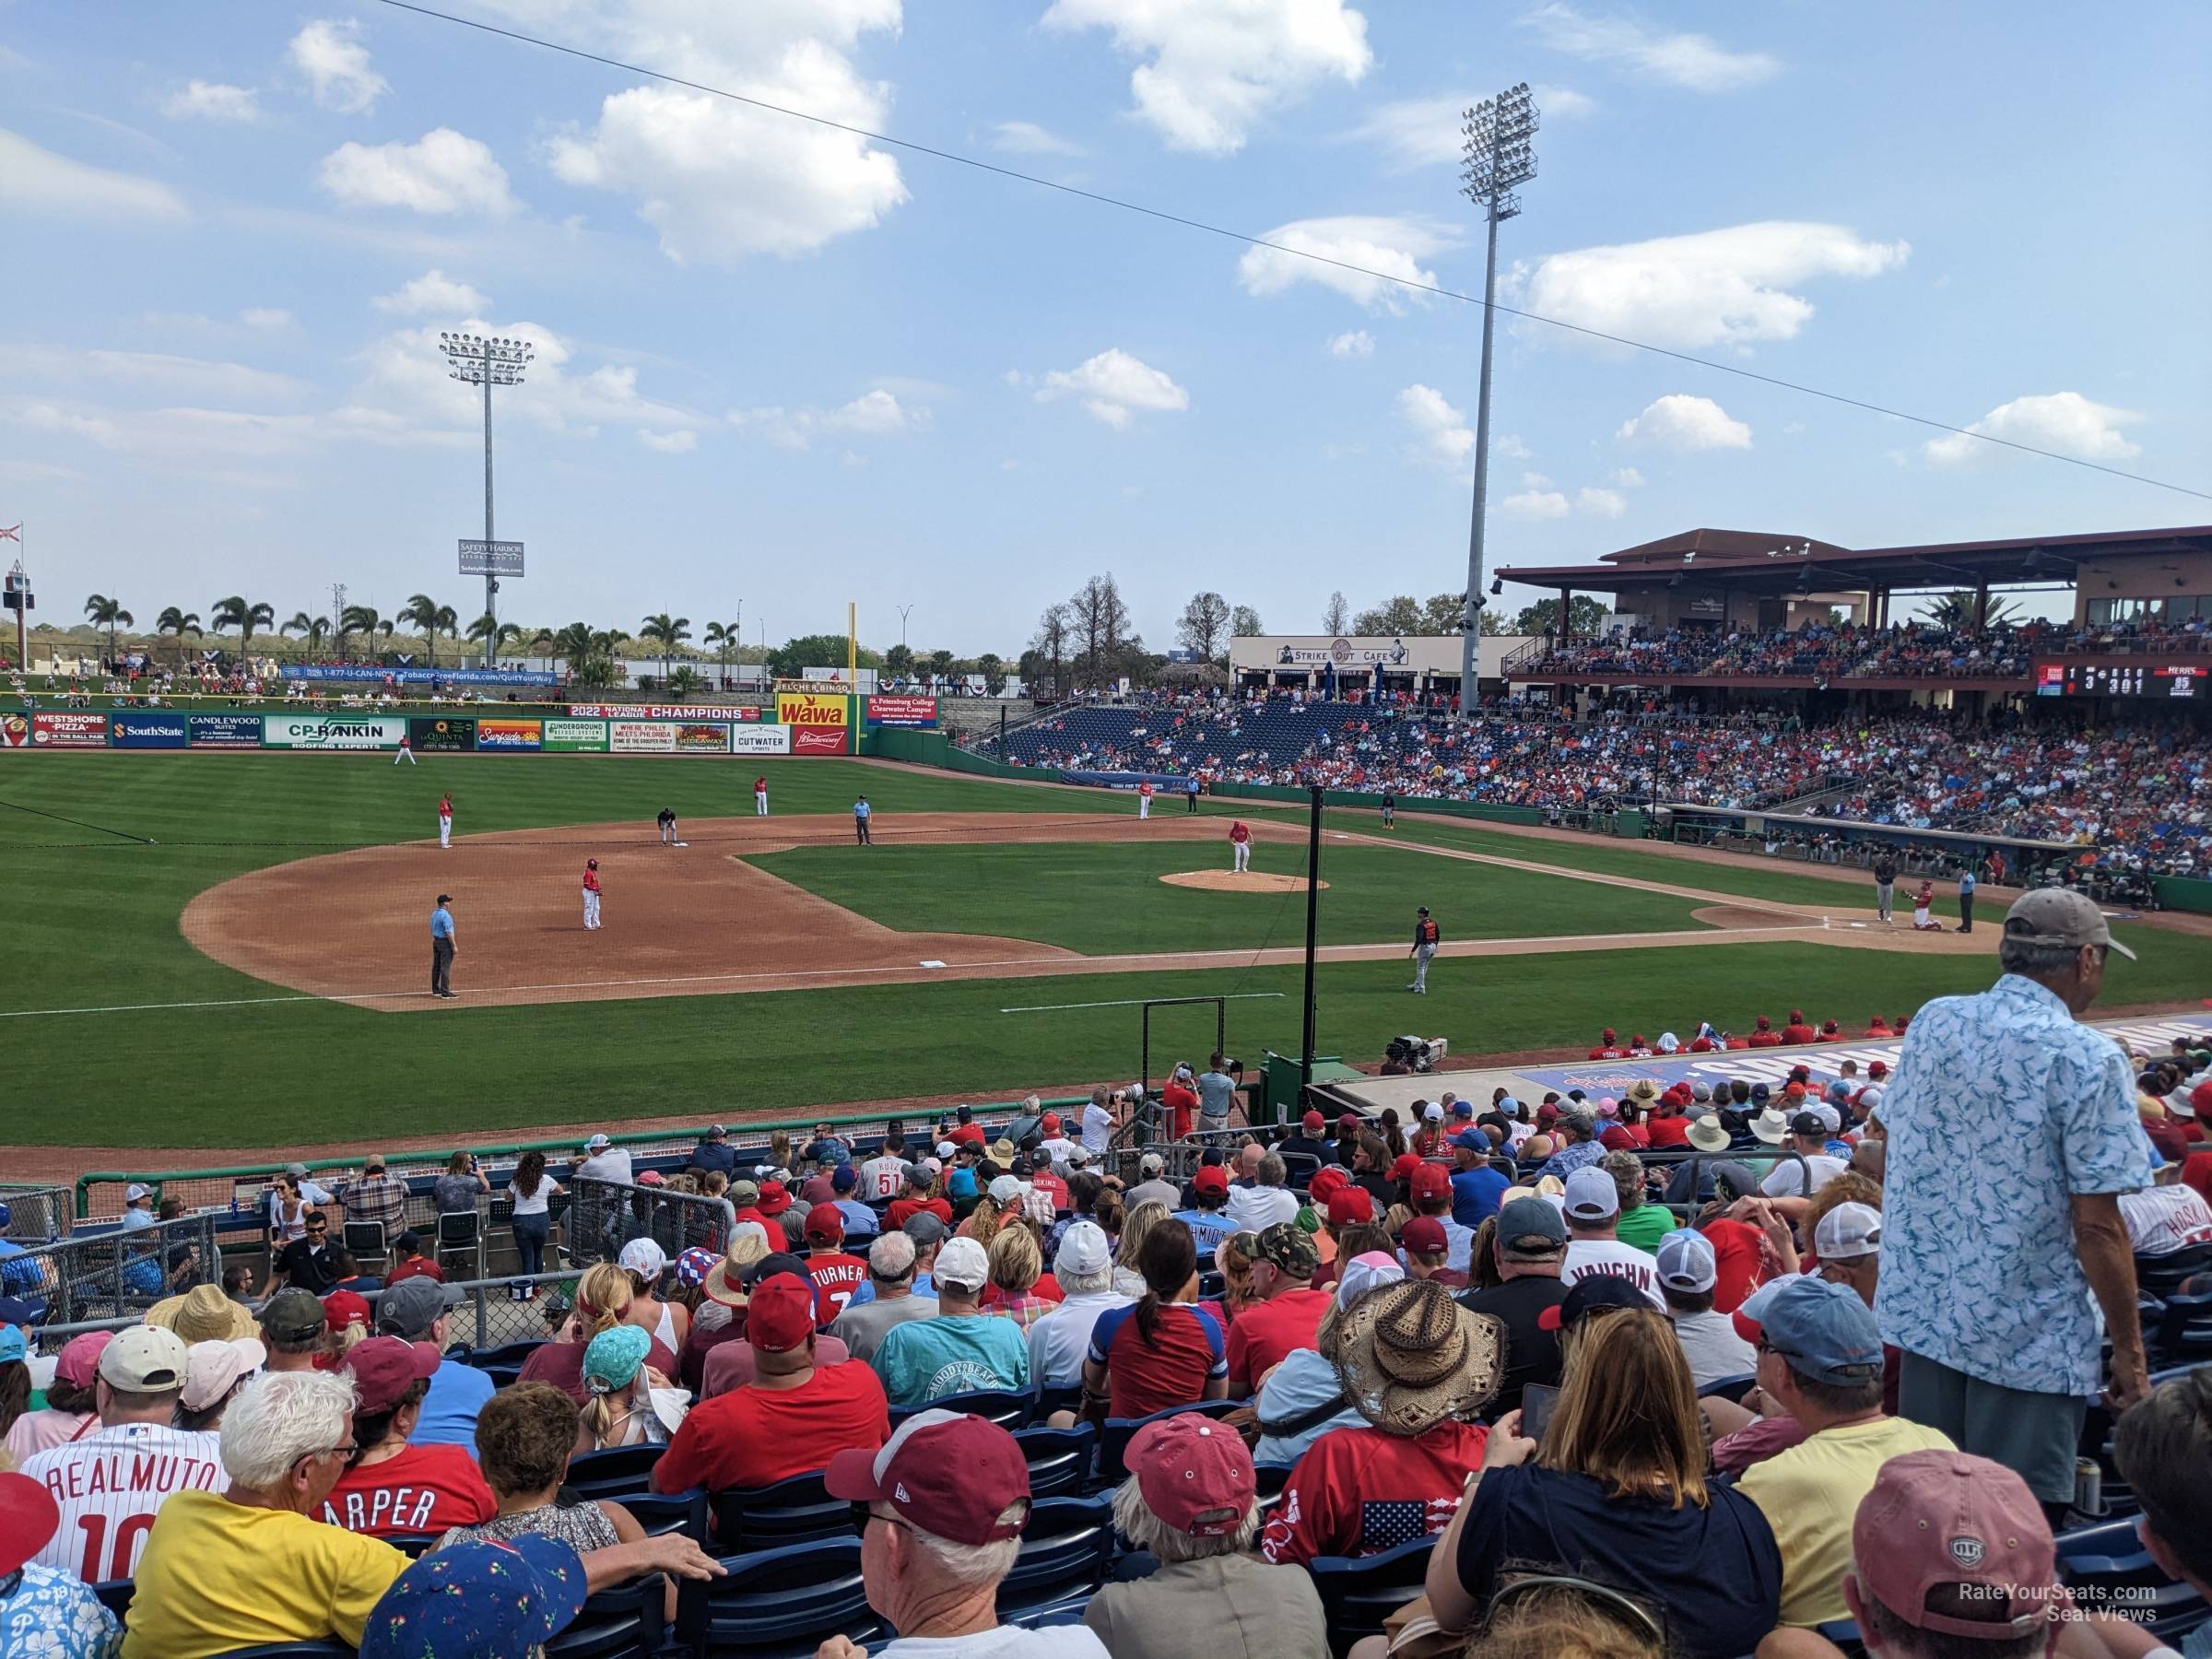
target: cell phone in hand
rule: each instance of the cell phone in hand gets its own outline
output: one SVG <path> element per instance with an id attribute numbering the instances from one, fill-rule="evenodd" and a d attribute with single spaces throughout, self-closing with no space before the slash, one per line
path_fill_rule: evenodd
<path id="1" fill-rule="evenodd" d="M 1559 1387 L 1532 1383 L 1524 1386 L 1523 1390 L 1521 1432 L 1524 1438 L 1540 1441 L 1556 1407 L 1559 1394 Z"/>

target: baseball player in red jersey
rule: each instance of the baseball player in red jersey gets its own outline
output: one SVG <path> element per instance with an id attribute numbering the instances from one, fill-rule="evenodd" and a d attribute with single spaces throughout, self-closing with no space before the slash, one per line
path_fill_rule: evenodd
<path id="1" fill-rule="evenodd" d="M 1153 789 L 1149 782 L 1140 782 L 1138 789 L 1139 815 L 1140 819 L 1148 818 Z"/>
<path id="2" fill-rule="evenodd" d="M 588 930 L 598 930 L 602 925 L 600 921 L 602 890 L 597 859 L 588 859 L 582 879 L 582 891 L 584 927 Z"/>
<path id="3" fill-rule="evenodd" d="M 1250 853 L 1251 831 L 1242 821 L 1232 821 L 1228 836 L 1232 845 L 1232 873 L 1245 873 L 1248 869 Z"/>
<path id="4" fill-rule="evenodd" d="M 450 849 L 453 820 L 453 808 L 449 792 L 441 796 L 437 811 L 440 844 L 441 848 Z"/>
<path id="5" fill-rule="evenodd" d="M 404 730 L 399 740 L 398 747 L 394 760 L 395 767 L 403 760 L 411 766 L 417 764 L 409 736 Z"/>
<path id="6" fill-rule="evenodd" d="M 769 796 L 768 781 L 765 775 L 756 776 L 753 787 L 757 816 L 769 816 Z"/>

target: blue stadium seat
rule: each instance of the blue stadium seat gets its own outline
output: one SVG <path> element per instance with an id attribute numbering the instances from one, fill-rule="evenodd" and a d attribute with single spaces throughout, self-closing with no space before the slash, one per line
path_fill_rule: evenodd
<path id="1" fill-rule="evenodd" d="M 998 1605 L 1002 1617 L 1043 1608 L 1077 1594 L 1086 1595 L 1103 1583 L 1114 1545 L 1111 1499 L 1100 1496 L 1090 1498 L 1054 1498 L 1034 1502 L 1015 1564 L 998 1588 Z"/>
<path id="2" fill-rule="evenodd" d="M 521 1366 L 542 1346 L 545 1339 L 532 1339 L 475 1349 L 467 1356 L 466 1362 L 473 1367 L 482 1369 L 497 1366 Z"/>
<path id="3" fill-rule="evenodd" d="M 413 1559 L 418 1559 L 429 1551 L 441 1535 L 431 1533 L 387 1534 L 382 1540 Z"/>
<path id="4" fill-rule="evenodd" d="M 542 1646 L 543 1659 L 654 1659 L 666 1636 L 666 1579 L 658 1572 L 589 1596 L 575 1621 Z"/>
<path id="5" fill-rule="evenodd" d="M 618 1447 L 584 1453 L 571 1459 L 564 1484 L 580 1499 L 623 1499 L 626 1495 L 648 1493 L 653 1489 L 653 1471 L 665 1448 L 660 1444 Z"/>
<path id="6" fill-rule="evenodd" d="M 978 1416 L 1013 1431 L 1028 1425 L 1037 1409 L 1037 1395 L 1030 1392 L 984 1390 L 951 1394 L 931 1401 L 925 1406 L 892 1407 L 888 1417 L 894 1431 L 908 1418 L 925 1409 Z"/>
<path id="7" fill-rule="evenodd" d="M 1359 1558 L 1317 1557 L 1309 1566 L 1324 1608 L 1332 1649 L 1340 1653 L 1361 1637 L 1381 1633 L 1385 1618 L 1421 1591 L 1435 1537 L 1422 1536 L 1374 1556 Z"/>
<path id="8" fill-rule="evenodd" d="M 697 1659 L 809 1659 L 820 1642 L 838 1633 L 859 1644 L 882 1635 L 881 1625 L 867 1605 L 861 1570 L 861 1543 L 853 1536 L 724 1558 L 726 1577 L 706 1581 L 684 1581 L 679 1586 L 675 1646 Z"/>
<path id="9" fill-rule="evenodd" d="M 2190 1585 L 2169 1579 L 2152 1559 L 2138 1535 L 2133 1517 L 2108 1521 L 2058 1535 L 2059 1573 L 2064 1583 L 2089 1593 L 2083 1598 L 2098 1608 L 2124 1616 L 2169 1641 L 2206 1618 L 2206 1603 Z"/>
<path id="10" fill-rule="evenodd" d="M 1033 1421 L 1043 1422 L 1054 1412 L 1065 1410 L 1073 1412 L 1080 1410 L 1083 1390 L 1078 1382 L 1073 1384 L 1040 1387 L 1036 1391 L 1037 1402 L 1033 1415 Z"/>
<path id="11" fill-rule="evenodd" d="M 1097 1482 L 1105 1488 L 1118 1485 L 1126 1476 L 1124 1457 L 1129 1440 L 1144 1426 L 1184 1412 L 1197 1412 L 1218 1419 L 1252 1404 L 1248 1399 L 1195 1402 L 1165 1409 L 1139 1418 L 1107 1418 L 1100 1440 Z"/>
<path id="12" fill-rule="evenodd" d="M 648 1535 L 657 1536 L 681 1532 L 706 1548 L 709 1542 L 709 1498 L 705 1488 L 694 1488 L 675 1495 L 642 1492 L 626 1493 L 615 1499 L 637 1521 Z"/>
<path id="13" fill-rule="evenodd" d="M 820 1470 L 797 1476 L 761 1488 L 729 1488 L 713 1495 L 715 1547 L 724 1550 L 773 1548 L 807 1540 L 845 1538 L 853 1535 L 853 1505 L 827 1494 Z"/>
<path id="14" fill-rule="evenodd" d="M 135 1589 L 135 1583 L 131 1578 L 100 1582 L 90 1586 L 96 1598 L 120 1619 L 127 1618 Z"/>
<path id="15" fill-rule="evenodd" d="M 1088 1423 L 1067 1430 L 1034 1427 L 1015 1431 L 1014 1437 L 1028 1462 L 1032 1499 L 1077 1494 L 1089 1476 L 1097 1441 L 1097 1430 Z"/>
<path id="16" fill-rule="evenodd" d="M 1701 1396 L 1717 1395 L 1732 1403 L 1740 1403 L 1742 1395 L 1756 1383 L 1756 1374 L 1745 1374 L 1717 1380 L 1697 1391 Z"/>

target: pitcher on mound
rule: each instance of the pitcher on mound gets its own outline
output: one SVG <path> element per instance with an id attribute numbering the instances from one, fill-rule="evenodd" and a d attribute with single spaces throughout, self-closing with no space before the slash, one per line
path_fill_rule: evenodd
<path id="1" fill-rule="evenodd" d="M 1251 830 L 1241 820 L 1234 820 L 1230 828 L 1229 838 L 1232 847 L 1232 873 L 1247 873 L 1251 849 Z"/>

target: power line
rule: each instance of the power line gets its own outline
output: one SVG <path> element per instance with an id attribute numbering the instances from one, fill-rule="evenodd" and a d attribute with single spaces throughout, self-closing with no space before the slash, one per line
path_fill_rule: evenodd
<path id="1" fill-rule="evenodd" d="M 445 12 L 408 0 L 378 0 L 388 6 L 860 137 L 865 140 L 952 163 L 1256 248 L 1260 248 L 1480 308 L 1486 303 L 1481 297 L 1373 269 L 1147 205 L 1039 176 L 977 158 L 853 124 L 487 22 Z M 2170 482 L 1806 384 L 1492 301 L 1492 311 L 1553 328 L 1794 393 L 2210 501 L 2212 492 Z"/>

